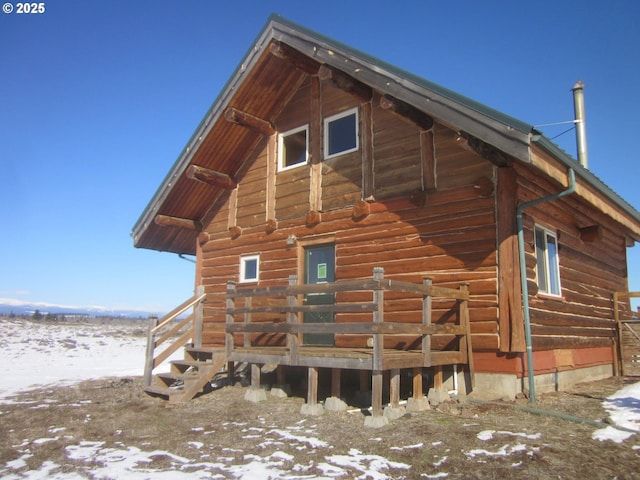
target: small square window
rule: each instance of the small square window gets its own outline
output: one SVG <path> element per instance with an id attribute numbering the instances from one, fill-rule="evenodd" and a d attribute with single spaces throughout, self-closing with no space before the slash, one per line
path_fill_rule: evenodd
<path id="1" fill-rule="evenodd" d="M 538 289 L 542 293 L 555 296 L 561 296 L 561 294 L 558 246 L 556 234 L 536 225 L 535 230 L 535 245 L 537 264 Z"/>
<path id="2" fill-rule="evenodd" d="M 308 125 L 280 134 L 278 138 L 279 164 L 279 170 L 284 170 L 307 164 L 308 160 Z"/>
<path id="3" fill-rule="evenodd" d="M 329 158 L 359 150 L 358 134 L 358 110 L 355 108 L 327 118 L 324 121 L 324 148 L 325 158 Z"/>
<path id="4" fill-rule="evenodd" d="M 247 256 L 242 256 L 240 259 L 240 282 L 257 282 L 259 279 L 259 255 L 249 255 Z"/>

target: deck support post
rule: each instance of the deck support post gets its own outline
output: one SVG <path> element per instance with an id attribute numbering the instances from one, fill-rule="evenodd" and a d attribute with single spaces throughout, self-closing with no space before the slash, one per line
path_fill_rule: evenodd
<path id="1" fill-rule="evenodd" d="M 383 386 L 383 372 L 379 370 L 374 370 L 372 373 L 372 412 L 371 416 L 365 417 L 365 421 L 364 423 L 365 427 L 378 428 L 385 426 L 389 423 L 389 419 L 384 414 L 382 406 Z"/>
<path id="2" fill-rule="evenodd" d="M 251 364 L 251 385 L 245 394 L 245 400 L 255 403 L 266 400 L 266 395 L 265 391 L 261 389 L 261 370 L 259 364 Z"/>
<path id="3" fill-rule="evenodd" d="M 320 415 L 323 413 L 324 409 L 322 405 L 318 403 L 317 399 L 318 391 L 318 369 L 314 367 L 308 367 L 308 379 L 307 402 L 301 408 L 301 413 L 307 415 Z"/>
<path id="4" fill-rule="evenodd" d="M 406 412 L 405 408 L 400 406 L 400 369 L 392 369 L 390 372 L 390 400 L 389 404 L 384 411 L 384 416 L 392 420 L 402 417 Z"/>
<path id="5" fill-rule="evenodd" d="M 281 364 L 276 367 L 276 384 L 271 388 L 270 395 L 280 398 L 286 398 L 291 395 L 291 390 L 290 386 L 286 382 L 286 366 Z"/>
<path id="6" fill-rule="evenodd" d="M 429 389 L 428 398 L 431 405 L 436 405 L 445 401 L 449 400 L 449 395 L 447 391 L 444 387 L 444 380 L 443 367 L 440 365 L 434 367 L 434 383 L 433 388 Z"/>
<path id="7" fill-rule="evenodd" d="M 235 377 L 235 362 L 231 361 L 227 361 L 227 374 L 229 385 L 233 386 Z"/>
<path id="8" fill-rule="evenodd" d="M 426 410 L 430 409 L 428 399 L 423 394 L 423 390 L 422 367 L 415 367 L 413 370 L 413 396 L 408 399 L 407 406 L 407 411 L 414 412 Z"/>
<path id="9" fill-rule="evenodd" d="M 342 411 L 347 409 L 347 404 L 340 398 L 341 392 L 341 369 L 337 368 L 331 368 L 331 396 L 325 400 L 324 409 L 332 411 Z"/>
<path id="10" fill-rule="evenodd" d="M 157 327 L 158 319 L 156 315 L 150 315 L 148 322 L 147 347 L 146 350 L 145 367 L 143 381 L 143 385 L 147 387 L 151 386 L 153 375 L 154 361 L 155 337 L 154 329 Z"/>

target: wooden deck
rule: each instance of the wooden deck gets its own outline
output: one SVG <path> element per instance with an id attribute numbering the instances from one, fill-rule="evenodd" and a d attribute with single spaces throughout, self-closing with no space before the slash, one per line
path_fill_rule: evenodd
<path id="1" fill-rule="evenodd" d="M 263 364 L 271 364 L 320 368 L 334 368 L 360 370 L 376 370 L 374 363 L 374 352 L 372 348 L 368 349 L 304 346 L 299 348 L 297 360 L 293 359 L 288 348 L 283 346 L 275 346 L 271 347 L 236 347 L 228 358 L 229 361 Z M 380 370 L 425 367 L 423 353 L 418 350 L 403 351 L 405 350 L 386 349 L 382 350 L 382 364 Z M 431 352 L 431 361 L 429 366 L 436 366 L 467 363 L 467 359 L 463 352 Z"/>
<path id="2" fill-rule="evenodd" d="M 332 396 L 339 396 L 341 370 L 359 370 L 362 377 L 371 374 L 372 416 L 379 419 L 382 415 L 383 378 L 389 378 L 392 395 L 391 406 L 397 406 L 399 401 L 400 370 L 412 369 L 414 401 L 422 398 L 422 368 L 435 367 L 437 375 L 443 365 L 466 365 L 473 385 L 474 380 L 468 306 L 468 285 L 462 284 L 456 289 L 433 286 L 428 277 L 421 284 L 385 279 L 381 268 L 376 268 L 372 279 L 339 281 L 325 284 L 299 284 L 296 276 L 290 275 L 288 285 L 263 287 L 241 286 L 229 281 L 226 296 L 226 322 L 215 324 L 216 330 L 225 336 L 225 347 L 218 349 L 227 365 L 227 374 L 233 376 L 234 364 L 245 363 L 251 365 L 251 389 L 257 394 L 260 390 L 261 364 L 278 366 L 279 379 L 283 379 L 285 367 L 306 367 L 308 371 L 308 385 L 307 406 L 317 406 L 318 369 L 332 369 Z M 144 385 L 150 390 L 157 391 L 152 382 L 152 370 L 190 335 L 195 343 L 188 349 L 198 372 L 205 372 L 197 379 L 198 385 L 213 374 L 206 368 L 213 363 L 213 357 L 200 358 L 198 339 L 202 332 L 202 304 L 206 296 L 199 292 L 159 322 L 150 325 Z M 305 335 L 327 335 L 334 345 L 316 346 L 305 344 Z M 328 304 L 307 304 L 304 297 L 315 294 L 331 295 L 335 302 Z M 184 373 L 176 365 L 170 378 L 162 378 L 162 388 L 171 389 L 174 378 L 185 382 Z M 305 322 L 305 313 L 333 312 L 328 321 Z M 432 298 L 445 299 L 447 307 L 434 318 Z M 175 324 L 173 319 L 192 306 L 196 309 L 194 315 Z M 178 341 L 161 352 L 156 350 L 171 335 L 178 335 Z M 432 348 L 433 337 L 446 340 L 447 350 Z M 410 337 L 409 348 L 389 348 L 393 345 L 407 345 L 406 341 L 396 341 Z M 187 394 L 179 398 L 185 402 Z M 170 330 L 161 334 L 163 328 Z"/>

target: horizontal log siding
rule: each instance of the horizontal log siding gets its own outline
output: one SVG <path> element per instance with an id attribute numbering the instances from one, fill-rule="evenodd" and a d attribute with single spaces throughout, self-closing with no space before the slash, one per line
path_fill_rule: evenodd
<path id="1" fill-rule="evenodd" d="M 594 211 L 574 194 L 561 200 L 542 204 L 525 211 L 524 221 L 527 276 L 529 286 L 533 345 L 536 350 L 564 348 L 581 348 L 611 345 L 616 334 L 612 301 L 612 291 L 627 291 L 626 242 L 620 227 L 609 218 Z M 560 265 L 561 289 L 562 298 L 552 298 L 539 293 L 537 287 L 535 249 L 533 228 L 537 224 L 557 233 Z M 539 176 L 532 177 L 525 166 L 518 165 L 518 195 L 521 200 L 526 201 L 556 193 L 565 189 Z M 581 241 L 579 228 L 594 224 L 602 225 L 602 238 L 589 243 Z"/>
<path id="2" fill-rule="evenodd" d="M 336 244 L 336 279 L 370 278 L 374 267 L 383 266 L 386 277 L 418 283 L 426 276 L 432 277 L 435 285 L 458 288 L 461 282 L 468 282 L 471 295 L 469 305 L 474 350 L 498 350 L 495 197 L 476 188 L 477 178 L 493 180 L 493 168 L 490 163 L 458 146 L 453 132 L 440 125 L 433 126 L 439 189 L 429 194 L 425 207 L 417 207 L 410 202 L 410 193 L 422 187 L 420 131 L 415 125 L 379 107 L 375 97 L 372 103 L 374 132 L 375 194 L 377 201 L 371 204 L 371 213 L 363 218 L 352 219 L 352 207 L 361 197 L 362 175 L 361 151 L 325 161 L 322 166 L 322 221 L 311 228 L 304 224 L 309 209 L 310 167 L 305 166 L 277 173 L 275 199 L 277 230 L 271 233 L 265 232 L 264 192 L 266 188 L 266 150 L 255 153 L 239 183 L 237 223 L 242 229 L 241 236 L 231 239 L 228 230 L 228 193 L 212 209 L 211 220 L 201 238 L 203 283 L 210 298 L 205 305 L 204 344 L 222 345 L 221 324 L 225 322 L 223 299 L 227 280 L 238 280 L 240 255 L 260 254 L 260 286 L 286 285 L 290 274 L 298 274 L 298 247 L 286 244 L 290 234 L 301 240 L 326 236 Z M 310 122 L 310 83 L 305 82 L 275 122 L 280 132 Z M 385 304 L 385 321 L 421 323 L 421 302 L 419 298 L 387 293 Z M 323 117 L 353 107 L 355 101 L 344 93 L 323 85 L 322 90 Z M 457 322 L 457 307 L 454 302 L 434 300 L 433 322 Z M 385 346 L 396 348 L 417 348 L 419 339 L 414 336 L 386 335 Z M 335 343 L 340 346 L 366 346 L 367 336 L 339 335 Z M 284 341 L 284 335 L 252 335 L 252 342 L 278 344 Z M 448 336 L 439 336 L 432 339 L 433 349 L 451 348 L 456 340 Z M 336 315 L 336 321 L 371 321 L 371 314 L 343 314 Z M 352 292 L 338 295 L 338 301 L 372 301 Z M 252 321 L 285 321 L 268 313 L 253 316 Z M 243 336 L 237 335 L 236 342 L 241 343 Z"/>
<path id="3" fill-rule="evenodd" d="M 361 157 L 363 149 L 361 142 L 358 151 L 325 160 L 322 165 L 322 210 L 326 211 L 343 208 L 347 205 L 352 205 L 361 198 L 362 172 L 362 166 Z M 321 89 L 322 118 L 321 129 L 324 130 L 324 119 L 358 106 L 357 99 L 340 89 L 332 87 L 323 83 Z M 362 111 L 359 111 L 359 117 L 360 129 L 362 129 Z M 322 148 L 324 157 L 324 145 L 321 141 Z"/>
<path id="4" fill-rule="evenodd" d="M 310 168 L 307 164 L 288 170 L 276 172 L 276 218 L 280 220 L 304 217 L 309 210 Z M 308 78 L 292 97 L 286 108 L 279 115 L 275 123 L 277 131 L 281 133 L 312 123 L 311 100 L 311 82 Z M 316 134 L 309 128 L 309 136 Z M 309 147 L 312 140 L 308 137 Z M 277 153 L 273 162 L 277 162 Z"/>
<path id="5" fill-rule="evenodd" d="M 375 197 L 379 200 L 393 198 L 422 188 L 421 152 L 420 147 L 420 130 L 416 125 L 401 117 L 383 109 L 379 105 L 379 97 L 375 95 L 373 101 L 373 143 L 375 174 Z"/>

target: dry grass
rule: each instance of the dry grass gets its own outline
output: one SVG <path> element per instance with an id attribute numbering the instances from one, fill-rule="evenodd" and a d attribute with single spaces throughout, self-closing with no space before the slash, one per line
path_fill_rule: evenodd
<path id="1" fill-rule="evenodd" d="M 139 378 L 93 380 L 72 386 L 34 390 L 15 397 L 15 404 L 0 405 L 0 430 L 3 440 L 0 450 L 0 475 L 42 469 L 46 461 L 62 466 L 59 471 L 73 472 L 93 479 L 92 469 L 104 466 L 104 461 L 69 460 L 69 450 L 81 442 L 103 442 L 105 447 L 167 452 L 195 461 L 222 462 L 226 465 L 245 465 L 252 454 L 264 459 L 277 452 L 287 454 L 282 467 L 286 471 L 304 466 L 305 475 L 323 475 L 322 466 L 338 455 L 352 455 L 354 450 L 409 465 L 410 469 L 389 469 L 382 472 L 390 478 L 454 478 L 640 478 L 640 439 L 637 435 L 621 444 L 591 440 L 594 427 L 547 416 L 523 412 L 508 406 L 448 403 L 429 411 L 408 415 L 380 429 L 365 429 L 362 412 L 326 413 L 319 417 L 305 417 L 299 413 L 304 399 L 297 397 L 282 399 L 268 396 L 267 402 L 252 404 L 243 400 L 245 389 L 239 385 L 221 388 L 183 405 L 170 407 L 163 400 L 147 396 L 142 390 Z M 578 385 L 572 392 L 542 395 L 537 407 L 579 416 L 591 420 L 602 420 L 607 416 L 601 405 L 602 399 L 623 387 L 623 378 Z M 156 471 L 177 469 L 168 456 L 157 455 L 148 467 Z M 228 469 L 211 467 L 210 473 L 233 479 L 237 475 Z M 22 458 L 25 463 L 21 468 L 7 468 L 7 463 Z M 490 440 L 479 439 L 478 432 L 496 430 Z M 348 478 L 358 477 L 363 472 L 351 469 Z"/>

